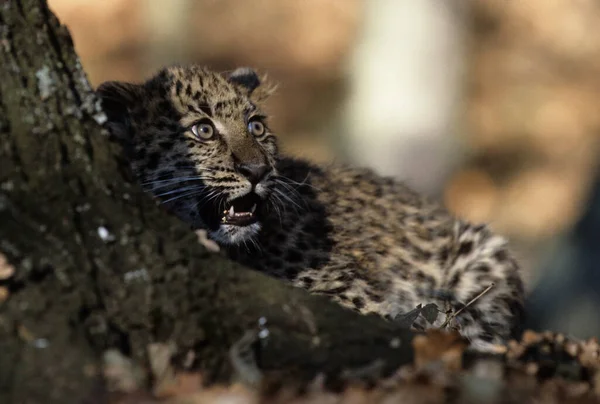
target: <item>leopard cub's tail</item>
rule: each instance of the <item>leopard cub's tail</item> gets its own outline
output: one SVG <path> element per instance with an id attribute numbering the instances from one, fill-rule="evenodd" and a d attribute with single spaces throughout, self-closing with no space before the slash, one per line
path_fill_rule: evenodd
<path id="1" fill-rule="evenodd" d="M 461 334 L 471 341 L 471 346 L 476 349 L 487 350 L 496 344 L 504 343 L 521 332 L 524 314 L 523 306 L 524 290 L 518 264 L 510 252 L 505 239 L 492 233 L 486 226 L 480 225 L 476 226 L 458 220 L 454 227 L 454 238 L 453 247 L 449 254 L 442 289 L 447 292 L 435 299 L 440 303 L 440 310 L 447 309 L 449 318 L 440 321 L 449 322 L 448 326 L 456 328 Z"/>

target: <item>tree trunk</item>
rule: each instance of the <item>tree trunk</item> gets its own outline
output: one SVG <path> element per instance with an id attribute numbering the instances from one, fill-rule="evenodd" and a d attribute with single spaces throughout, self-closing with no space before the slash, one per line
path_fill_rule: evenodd
<path id="1" fill-rule="evenodd" d="M 229 379 L 233 370 L 228 355 L 230 347 L 249 330 L 257 330 L 257 321 L 263 316 L 270 336 L 257 352 L 261 370 L 282 372 L 308 378 L 318 371 L 328 371 L 366 364 L 383 357 L 389 369 L 412 360 L 411 333 L 378 318 L 354 314 L 321 297 L 313 296 L 240 266 L 206 250 L 186 226 L 163 212 L 132 181 L 127 162 L 122 159 L 120 147 L 110 142 L 101 125 L 106 118 L 84 74 L 67 29 L 58 22 L 44 0 L 7 0 L 0 2 L 0 212 L 0 252 L 17 271 L 4 285 L 11 294 L 0 306 L 0 402 L 80 402 L 87 398 L 101 401 L 105 390 L 99 374 L 101 352 L 115 347 L 139 363 L 148 363 L 147 346 L 156 341 L 176 344 L 176 359 L 193 351 L 193 367 L 202 369 L 210 380 Z M 391 338 L 400 338 L 399 348 L 390 347 Z"/>

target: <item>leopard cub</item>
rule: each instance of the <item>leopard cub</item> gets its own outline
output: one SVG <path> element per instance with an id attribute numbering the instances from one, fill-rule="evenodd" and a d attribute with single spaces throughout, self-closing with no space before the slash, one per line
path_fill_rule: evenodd
<path id="1" fill-rule="evenodd" d="M 251 68 L 241 68 L 229 73 L 218 73 L 194 65 L 166 68 L 143 84 L 108 82 L 101 85 L 98 91 L 109 119 L 109 130 L 127 145 L 133 169 L 143 186 L 180 218 L 196 229 L 203 229 L 233 259 L 315 293 L 328 295 L 343 305 L 363 313 L 376 313 L 391 320 L 421 304 L 434 303 L 441 309 L 455 312 L 450 324 L 471 340 L 474 348 L 487 349 L 510 338 L 522 322 L 523 288 L 518 265 L 501 237 L 492 234 L 486 226 L 467 223 L 454 217 L 439 205 L 420 196 L 401 183 L 378 175 L 369 170 L 341 165 L 321 166 L 278 154 L 277 140 L 260 105 L 272 91 Z M 443 314 L 431 325 L 420 318 L 416 326 L 439 326 L 446 321 Z"/>

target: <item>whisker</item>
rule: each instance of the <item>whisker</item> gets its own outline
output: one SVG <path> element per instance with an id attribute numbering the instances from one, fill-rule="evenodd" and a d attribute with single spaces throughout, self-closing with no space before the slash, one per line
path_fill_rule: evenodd
<path id="1" fill-rule="evenodd" d="M 248 253 L 252 253 L 251 252 L 247 244 L 247 239 L 244 239 L 243 242 L 245 248 Z"/>
<path id="2" fill-rule="evenodd" d="M 277 199 L 271 200 L 269 201 L 279 218 L 280 224 L 283 228 L 283 215 L 280 208 L 279 207 L 276 202 L 277 202 L 283 206 L 285 206 L 284 205 L 278 195 L 274 194 L 272 196 Z"/>
<path id="3" fill-rule="evenodd" d="M 155 197 L 160 197 L 173 194 L 186 192 L 192 190 L 199 190 L 199 187 L 195 186 L 193 187 L 186 187 L 180 188 L 166 192 L 158 194 L 154 194 Z"/>
<path id="4" fill-rule="evenodd" d="M 314 189 L 315 190 L 320 192 L 321 190 L 317 187 L 307 182 L 307 181 L 311 174 L 311 172 L 308 172 L 306 176 L 302 182 L 295 181 L 290 178 L 280 174 L 277 175 L 278 179 L 284 180 L 289 182 L 293 184 L 298 186 L 296 187 L 307 186 Z"/>
<path id="5" fill-rule="evenodd" d="M 272 189 L 279 194 L 282 198 L 284 198 L 295 206 L 297 209 L 302 210 L 302 207 L 291 198 L 279 189 L 277 188 Z M 298 210 L 295 211 L 298 213 Z"/>
<path id="6" fill-rule="evenodd" d="M 155 180 L 143 182 L 142 181 L 141 185 L 146 185 L 159 183 L 172 182 L 182 181 L 189 180 L 204 179 L 208 177 L 198 176 L 191 176 L 189 177 L 177 177 L 168 179 L 160 180 Z"/>
<path id="7" fill-rule="evenodd" d="M 296 191 L 300 188 L 305 187 L 305 186 L 310 187 L 316 190 L 318 190 L 317 188 L 308 183 L 300 183 L 293 181 L 286 177 L 283 177 L 279 178 L 275 178 L 276 182 L 287 187 L 288 189 L 292 189 Z"/>
<path id="8" fill-rule="evenodd" d="M 142 185 L 143 188 L 148 188 L 151 186 L 155 186 L 155 188 L 163 188 L 168 186 L 175 185 L 182 183 L 196 181 L 211 180 L 215 178 L 213 177 L 205 176 L 199 177 L 188 177 L 176 178 L 168 180 L 164 180 L 150 181 L 143 184 Z"/>
<path id="9" fill-rule="evenodd" d="M 301 201 L 305 208 L 307 207 L 306 201 L 299 192 L 290 185 L 282 182 L 280 182 L 277 184 L 284 186 L 286 191 L 290 193 L 291 197 L 289 198 L 294 198 L 300 201 Z"/>
<path id="10" fill-rule="evenodd" d="M 279 185 L 286 189 L 286 190 L 292 194 L 293 194 L 299 199 L 304 201 L 304 199 L 302 195 L 298 190 L 300 187 L 305 185 L 310 186 L 310 184 L 294 185 L 286 183 L 285 181 L 286 177 L 282 177 L 284 178 L 275 178 L 275 181 L 276 185 Z M 318 188 L 314 187 L 312 187 L 316 190 Z"/>
<path id="11" fill-rule="evenodd" d="M 192 209 L 199 209 L 206 205 L 208 203 L 213 200 L 217 200 L 224 196 L 218 191 L 220 190 L 213 189 L 206 195 L 194 205 Z M 221 211 L 220 207 L 221 203 L 221 201 L 219 201 L 217 205 L 217 211 L 219 212 Z"/>
<path id="12" fill-rule="evenodd" d="M 161 204 L 164 204 L 181 198 L 193 196 L 199 194 L 204 190 L 202 189 L 198 189 L 200 190 L 194 190 L 193 192 L 187 193 L 183 195 L 179 195 L 175 197 L 168 199 L 164 201 L 161 201 Z"/>
<path id="13" fill-rule="evenodd" d="M 250 237 L 249 240 L 257 251 L 258 253 L 262 254 L 262 250 L 259 243 L 253 238 L 255 237 Z"/>

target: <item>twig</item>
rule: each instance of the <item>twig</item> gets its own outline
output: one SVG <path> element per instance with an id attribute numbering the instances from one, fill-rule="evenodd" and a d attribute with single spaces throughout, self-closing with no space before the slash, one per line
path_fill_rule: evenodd
<path id="1" fill-rule="evenodd" d="M 455 318 L 463 311 L 467 308 L 492 289 L 495 285 L 495 283 L 491 283 L 489 286 L 476 296 L 472 299 L 469 302 L 454 313 L 452 313 L 446 317 L 446 319 L 440 328 L 444 328 L 448 326 L 453 319 Z"/>

